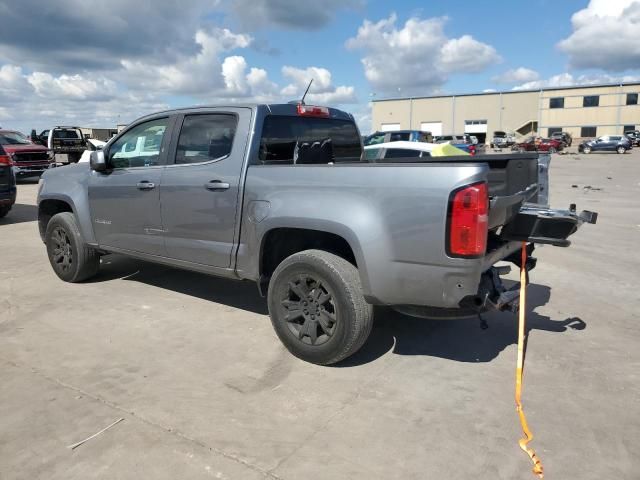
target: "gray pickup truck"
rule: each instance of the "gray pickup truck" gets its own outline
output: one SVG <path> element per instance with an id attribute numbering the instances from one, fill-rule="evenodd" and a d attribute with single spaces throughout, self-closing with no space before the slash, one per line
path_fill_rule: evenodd
<path id="1" fill-rule="evenodd" d="M 39 230 L 55 273 L 66 282 L 80 282 L 97 274 L 101 255 L 115 253 L 232 279 L 255 281 L 267 300 L 273 326 L 285 346 L 297 357 L 318 364 L 333 364 L 353 354 L 364 344 L 372 328 L 374 305 L 387 305 L 414 316 L 445 317 L 513 307 L 516 296 L 502 286 L 495 263 L 505 259 L 518 265 L 523 240 L 531 254 L 535 242 L 565 246 L 581 222 L 595 222 L 595 213 L 551 210 L 545 204 L 546 176 L 536 154 L 386 159 L 371 161 L 364 159 L 360 135 L 351 115 L 335 109 L 298 104 L 258 105 L 191 108 L 161 112 L 136 120 L 98 152 L 92 152 L 90 163 L 66 166 L 44 173 L 38 193 Z M 527 267 L 532 268 L 536 259 L 529 257 Z"/>

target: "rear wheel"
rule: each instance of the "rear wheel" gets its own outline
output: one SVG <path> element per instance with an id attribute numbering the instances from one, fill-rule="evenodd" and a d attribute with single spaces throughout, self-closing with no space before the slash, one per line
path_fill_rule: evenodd
<path id="1" fill-rule="evenodd" d="M 78 163 L 81 157 L 81 153 L 70 153 L 66 156 L 68 157 L 68 162 L 69 164 L 74 163 Z"/>
<path id="2" fill-rule="evenodd" d="M 93 249 L 85 244 L 82 238 L 73 213 L 69 212 L 62 212 L 53 216 L 47 225 L 45 239 L 49 260 L 54 271 L 61 280 L 68 282 L 80 282 L 92 277 L 98 272 L 100 261 L 98 253 Z"/>
<path id="3" fill-rule="evenodd" d="M 362 291 L 359 274 L 356 267 L 344 259 L 328 252 L 317 250 L 307 250 L 287 257 L 276 269 L 270 280 L 268 292 L 268 303 L 271 320 L 277 335 L 288 350 L 298 358 L 316 364 L 327 365 L 339 362 L 359 350 L 370 334 L 373 323 L 373 307 L 366 303 Z"/>
<path id="4" fill-rule="evenodd" d="M 556 148 L 555 147 L 551 147 L 548 149 L 548 153 L 553 154 L 557 152 Z"/>
<path id="5" fill-rule="evenodd" d="M 626 148 L 623 146 L 618 146 L 616 150 L 618 154 L 624 154 L 626 152 Z"/>
<path id="6" fill-rule="evenodd" d="M 12 207 L 9 205 L 7 206 L 0 206 L 0 218 L 3 218 L 8 214 Z"/>

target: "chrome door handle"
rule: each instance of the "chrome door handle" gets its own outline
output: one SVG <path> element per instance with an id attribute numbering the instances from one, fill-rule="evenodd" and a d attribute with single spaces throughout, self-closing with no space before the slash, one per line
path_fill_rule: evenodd
<path id="1" fill-rule="evenodd" d="M 141 190 L 151 190 L 155 188 L 155 184 L 151 182 L 146 181 L 142 181 L 137 183 L 137 188 Z"/>
<path id="2" fill-rule="evenodd" d="M 214 191 L 226 190 L 230 188 L 230 184 L 225 182 L 222 182 L 218 180 L 214 180 L 205 184 L 205 188 L 209 190 Z"/>

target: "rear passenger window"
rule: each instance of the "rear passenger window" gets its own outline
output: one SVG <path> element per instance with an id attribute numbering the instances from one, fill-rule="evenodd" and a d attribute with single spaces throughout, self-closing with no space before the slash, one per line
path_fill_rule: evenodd
<path id="1" fill-rule="evenodd" d="M 222 159 L 230 154 L 237 125 L 237 116 L 230 114 L 204 114 L 200 115 L 188 115 L 184 119 L 178 142 L 175 164 L 184 164 L 199 163 Z"/>
<path id="2" fill-rule="evenodd" d="M 353 121 L 335 119 L 269 115 L 265 118 L 260 146 L 259 159 L 261 164 L 325 164 L 333 162 L 359 162 L 362 154 L 361 140 Z"/>

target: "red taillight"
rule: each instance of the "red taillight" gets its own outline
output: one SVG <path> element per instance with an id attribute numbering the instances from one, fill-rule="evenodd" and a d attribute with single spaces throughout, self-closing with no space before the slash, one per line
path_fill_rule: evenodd
<path id="1" fill-rule="evenodd" d="M 469 148 L 469 152 L 471 156 L 474 156 L 476 153 L 476 146 L 474 145 L 470 145 Z"/>
<path id="2" fill-rule="evenodd" d="M 329 108 L 327 107 L 315 106 L 299 104 L 297 106 L 297 111 L 298 115 L 304 116 L 323 117 L 329 117 L 330 115 Z"/>
<path id="3" fill-rule="evenodd" d="M 482 256 L 486 251 L 488 228 L 488 190 L 487 183 L 483 182 L 467 186 L 453 193 L 449 204 L 448 243 L 447 253 L 451 256 L 468 257 Z"/>
<path id="4" fill-rule="evenodd" d="M 9 166 L 13 166 L 14 164 L 10 156 L 6 155 L 0 155 L 0 165 Z"/>

